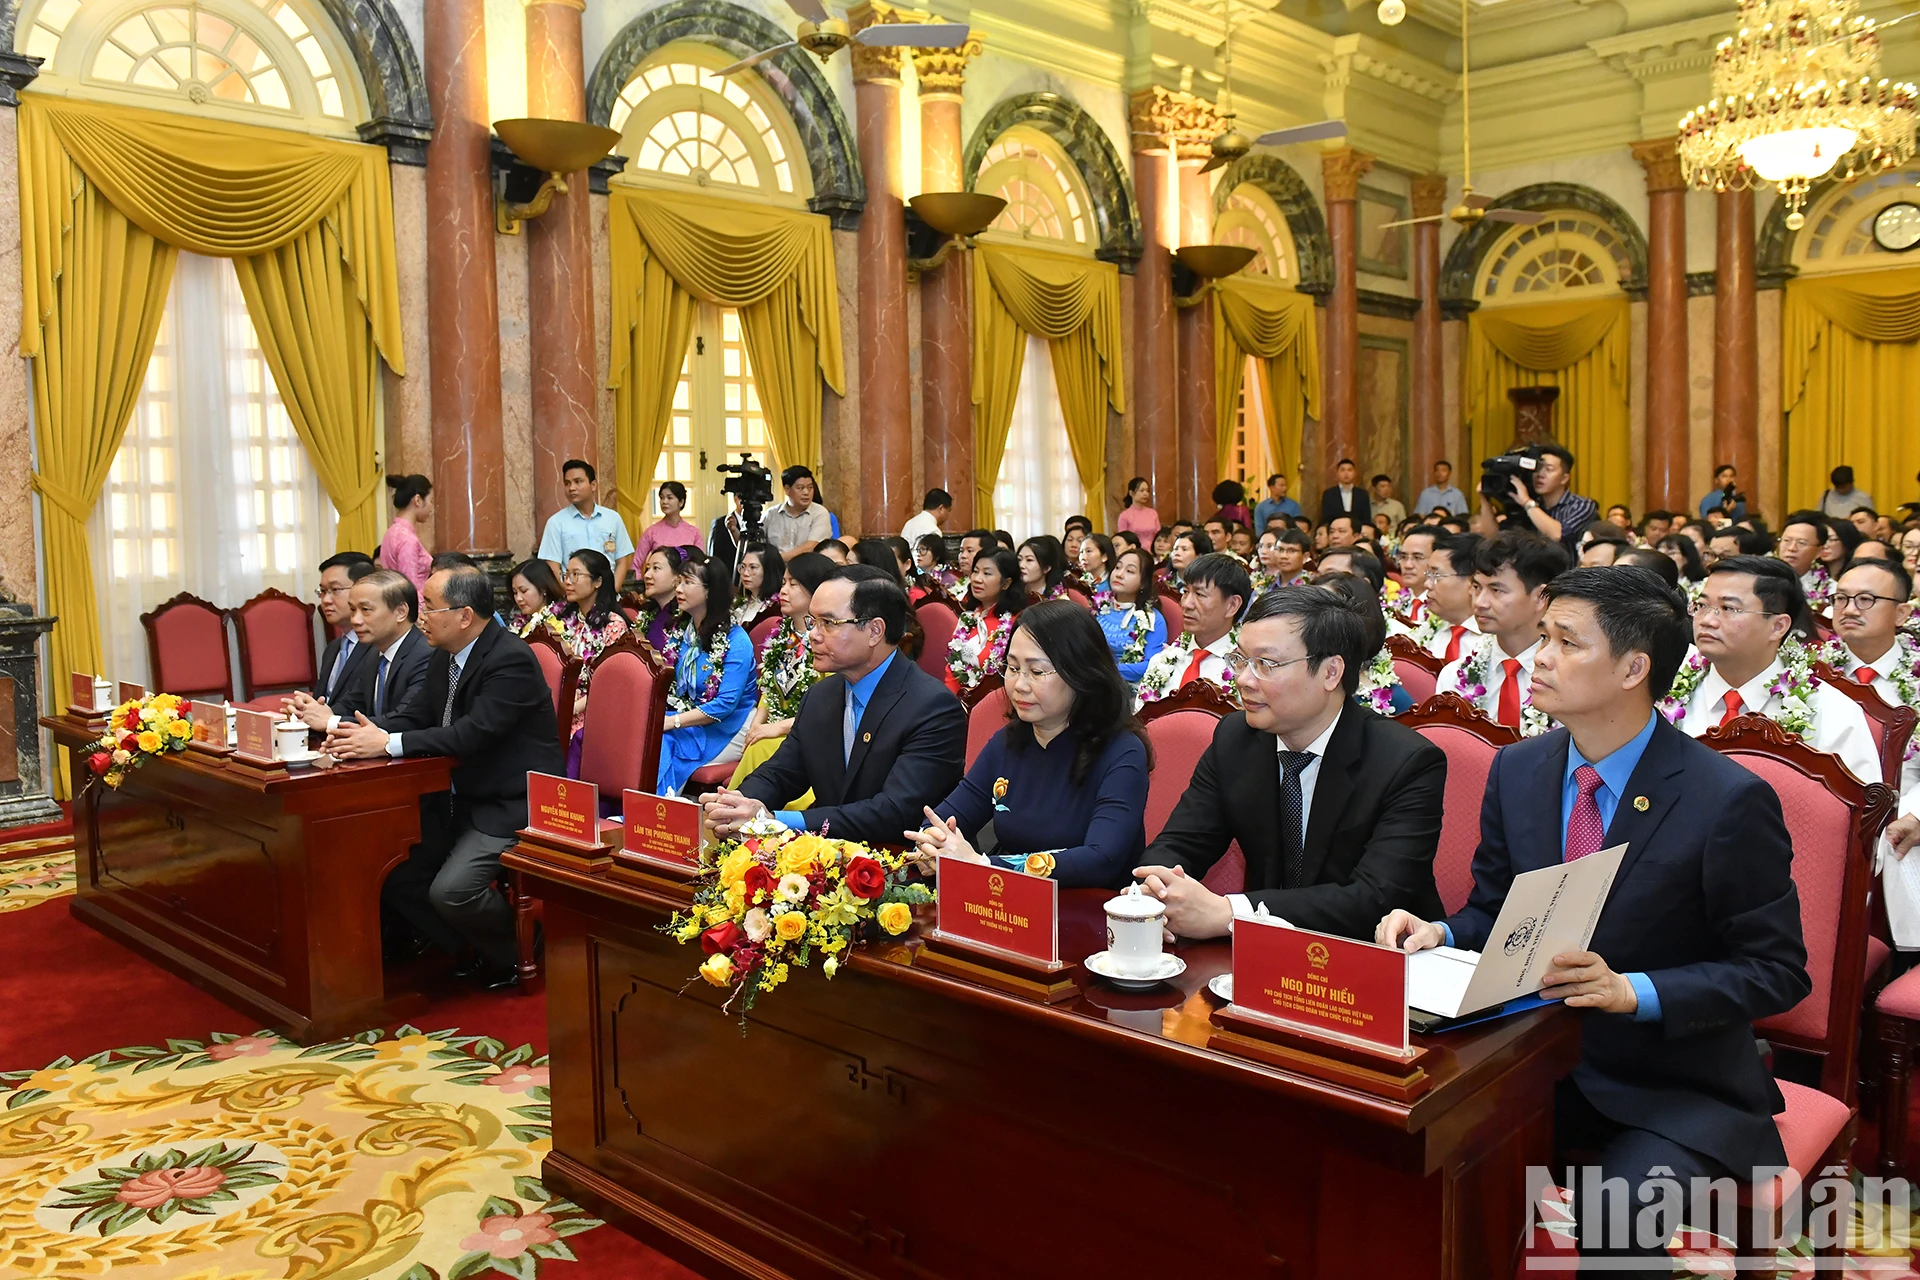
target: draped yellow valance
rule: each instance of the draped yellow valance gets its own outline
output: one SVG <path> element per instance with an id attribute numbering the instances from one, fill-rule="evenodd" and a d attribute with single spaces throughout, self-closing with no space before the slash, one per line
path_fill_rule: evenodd
<path id="1" fill-rule="evenodd" d="M 1920 391 L 1920 267 L 1790 280 L 1782 309 L 1782 403 L 1787 410 L 1786 475 L 1789 505 L 1811 505 L 1827 487 L 1830 469 L 1843 463 L 1855 467 L 1856 483 L 1888 510 L 1906 498 L 1920 464 L 1920 431 L 1914 427 L 1913 408 Z"/>
<path id="2" fill-rule="evenodd" d="M 1573 489 L 1605 505 L 1629 501 L 1631 481 L 1629 383 L 1630 331 L 1628 301 L 1624 296 L 1484 309 L 1470 314 L 1465 393 L 1471 458 L 1482 458 L 1504 450 L 1514 439 L 1514 411 L 1507 390 L 1520 386 L 1553 385 L 1562 390 L 1553 410 L 1555 435 L 1577 458 Z"/>
<path id="3" fill-rule="evenodd" d="M 1304 418 L 1320 415 L 1320 355 L 1313 297 L 1281 284 L 1230 276 L 1214 282 L 1213 293 L 1216 388 L 1216 475 L 1228 475 L 1240 392 L 1248 355 L 1255 358 L 1269 451 L 1278 470 L 1290 472 L 1299 459 Z"/>
<path id="4" fill-rule="evenodd" d="M 782 465 L 820 466 L 821 382 L 844 395 L 845 383 L 831 225 L 824 216 L 706 195 L 642 190 L 616 185 L 610 199 L 611 331 L 610 385 L 616 392 L 617 502 L 624 520 L 642 524 L 654 468 L 665 439 L 673 398 L 693 326 L 696 300 L 739 310 L 745 347 L 775 455 Z"/>
<path id="5" fill-rule="evenodd" d="M 1085 492 L 1085 510 L 1097 520 L 1104 507 L 1107 410 L 1125 412 L 1118 271 L 1113 264 L 1053 251 L 994 245 L 974 249 L 972 340 L 976 513 L 991 512 L 994 485 L 1006 445 L 1023 365 L 1027 334 L 1046 338 L 1070 449 Z"/>
<path id="6" fill-rule="evenodd" d="M 378 543 L 380 474 L 375 436 L 378 355 L 404 374 L 390 181 L 384 149 L 287 131 L 27 93 L 17 112 L 24 296 L 20 352 L 31 359 L 39 463 L 33 483 L 41 495 L 50 608 L 62 619 L 52 635 L 50 671 L 54 689 L 66 689 L 70 672 L 100 670 L 100 642 L 85 524 L 100 493 L 143 383 L 179 249 L 232 260 L 264 353 L 291 419 L 339 516 L 338 547 L 370 550 Z"/>

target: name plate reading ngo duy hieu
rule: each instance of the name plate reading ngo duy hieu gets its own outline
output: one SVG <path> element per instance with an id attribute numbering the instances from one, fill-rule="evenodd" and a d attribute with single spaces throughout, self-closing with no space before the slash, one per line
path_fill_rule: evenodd
<path id="1" fill-rule="evenodd" d="M 529 770 L 527 777 L 528 811 L 528 830 L 544 838 L 586 849 L 600 849 L 597 784 Z"/>
<path id="2" fill-rule="evenodd" d="M 1057 880 L 943 855 L 939 860 L 935 940 L 1006 954 L 1051 966 L 1060 966 Z"/>
<path id="3" fill-rule="evenodd" d="M 701 808 L 697 802 L 630 789 L 623 792 L 622 845 L 615 858 L 683 872 L 697 868 L 701 845 Z"/>
<path id="4" fill-rule="evenodd" d="M 1409 1052 L 1409 1024 L 1406 1000 L 1407 954 L 1398 949 L 1290 927 L 1282 922 L 1243 918 L 1234 920 L 1232 937 L 1233 1011 L 1257 1021 L 1402 1057 Z"/>

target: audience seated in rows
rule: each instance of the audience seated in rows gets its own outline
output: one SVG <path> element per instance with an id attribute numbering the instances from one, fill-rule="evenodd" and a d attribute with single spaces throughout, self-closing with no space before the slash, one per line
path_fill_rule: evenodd
<path id="1" fill-rule="evenodd" d="M 1224 553 L 1210 553 L 1189 561 L 1180 597 L 1186 628 L 1177 641 L 1170 642 L 1150 661 L 1136 688 L 1140 704 L 1163 697 L 1196 679 L 1203 679 L 1225 688 L 1231 688 L 1226 659 L 1235 642 L 1234 630 L 1254 595 L 1246 567 Z"/>
<path id="2" fill-rule="evenodd" d="M 346 678 L 331 700 L 322 700 L 298 691 L 282 705 L 283 715 L 302 720 L 312 730 L 326 731 L 345 721 L 366 720 L 383 727 L 415 718 L 424 689 L 429 647 L 419 628 L 419 599 L 412 582 L 395 570 L 376 569 L 357 579 L 349 590 L 349 613 L 352 631 L 366 659 L 350 666 Z"/>
<path id="3" fill-rule="evenodd" d="M 1155 657 L 1167 646 L 1167 621 L 1159 606 L 1152 580 L 1152 563 L 1149 553 L 1131 545 L 1118 552 L 1111 571 L 1093 596 L 1096 618 L 1120 674 L 1131 690 L 1136 686 Z M 1090 537 L 1082 547 L 1094 546 L 1095 539 Z"/>
<path id="4" fill-rule="evenodd" d="M 758 653 L 758 700 L 735 744 L 715 759 L 724 763 L 731 754 L 739 763 L 728 785 L 738 789 L 743 779 L 775 752 L 791 729 L 802 699 L 822 676 L 812 661 L 812 633 L 809 616 L 813 593 L 836 567 L 817 552 L 802 552 L 787 561 L 779 599 L 781 618 Z M 810 797 L 794 802 L 790 807 L 804 810 L 810 803 Z"/>
<path id="5" fill-rule="evenodd" d="M 1546 727 L 1544 718 L 1526 714 L 1531 705 L 1530 686 L 1534 658 L 1540 642 L 1540 620 L 1546 604 L 1545 585 L 1570 566 L 1570 556 L 1562 544 L 1529 532 L 1506 531 L 1479 546 L 1474 565 L 1474 609 L 1479 628 L 1490 639 L 1469 655 L 1450 662 L 1438 677 L 1437 690 L 1459 694 L 1498 722 L 1526 733 L 1538 733 Z"/>
<path id="6" fill-rule="evenodd" d="M 679 578 L 676 603 L 685 622 L 679 635 L 672 640 L 674 676 L 668 704 L 656 791 L 664 795 L 679 794 L 696 770 L 714 761 L 735 738 L 751 714 L 756 683 L 754 650 L 749 634 L 732 620 L 733 576 L 728 566 L 712 559 L 689 565 Z"/>

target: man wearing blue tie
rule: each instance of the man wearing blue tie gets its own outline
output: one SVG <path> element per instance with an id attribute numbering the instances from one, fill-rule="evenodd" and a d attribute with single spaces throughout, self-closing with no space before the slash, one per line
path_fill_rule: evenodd
<path id="1" fill-rule="evenodd" d="M 375 571 L 376 565 L 364 552 L 350 551 L 335 554 L 322 562 L 319 568 L 318 603 L 321 614 L 329 629 L 339 633 L 326 644 L 318 670 L 319 678 L 310 696 L 323 702 L 331 702 L 349 683 L 348 674 L 364 654 L 350 625 L 350 589 L 353 582 Z"/>
<path id="2" fill-rule="evenodd" d="M 363 713 L 374 724 L 387 729 L 411 717 L 424 693 L 430 646 L 418 626 L 418 595 L 411 581 L 395 570 L 380 569 L 365 575 L 349 589 L 349 612 L 358 650 L 366 655 L 331 703 L 320 702 L 302 692 L 294 694 L 283 706 L 284 713 L 324 732 Z"/>
<path id="3" fill-rule="evenodd" d="M 1583 1256 L 1617 1260 L 1608 1274 L 1671 1275 L 1665 1242 L 1694 1206 L 1649 1205 L 1640 1190 L 1658 1168 L 1690 1188 L 1693 1178 L 1753 1178 L 1787 1163 L 1773 1116 L 1785 1104 L 1757 1048 L 1751 1022 L 1791 1009 L 1810 992 L 1789 839 L 1776 793 L 1761 778 L 1676 729 L 1654 711 L 1687 651 L 1686 602 L 1648 570 L 1629 566 L 1572 569 L 1551 581 L 1533 682 L 1534 704 L 1565 727 L 1500 750 L 1488 775 L 1470 898 L 1447 920 L 1427 922 L 1398 910 L 1381 920 L 1375 940 L 1414 951 L 1440 945 L 1482 950 L 1514 875 L 1625 843 L 1627 849 L 1586 951 L 1555 955 L 1544 993 L 1581 1012 L 1584 1054 L 1556 1095 L 1555 1138 L 1560 1157 L 1583 1168 L 1568 1171 Z"/>

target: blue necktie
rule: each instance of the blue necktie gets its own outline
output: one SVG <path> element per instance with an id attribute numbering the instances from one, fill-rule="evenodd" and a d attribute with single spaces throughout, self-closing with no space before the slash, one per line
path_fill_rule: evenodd
<path id="1" fill-rule="evenodd" d="M 381 655 L 376 678 L 376 685 L 374 693 L 374 710 L 376 715 L 383 714 L 385 710 L 384 699 L 384 689 L 389 660 L 387 656 Z"/>
<path id="2" fill-rule="evenodd" d="M 337 691 L 340 677 L 357 642 L 357 636 L 350 631 L 344 636 L 336 657 L 336 661 L 329 675 L 325 691 L 329 701 Z"/>

